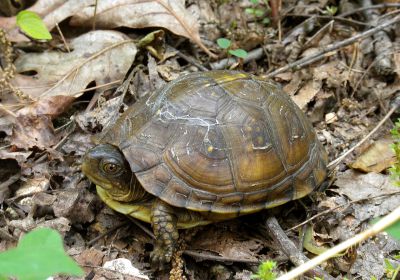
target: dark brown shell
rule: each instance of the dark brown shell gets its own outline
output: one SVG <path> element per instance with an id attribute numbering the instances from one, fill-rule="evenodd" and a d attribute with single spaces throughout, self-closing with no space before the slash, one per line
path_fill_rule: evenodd
<path id="1" fill-rule="evenodd" d="M 326 153 L 318 141 L 311 125 L 303 113 L 276 84 L 244 73 L 229 71 L 211 71 L 190 74 L 179 78 L 128 109 L 115 124 L 98 138 L 98 142 L 116 145 L 121 149 L 141 184 L 148 192 L 172 205 L 198 211 L 208 211 L 214 213 L 245 214 L 276 206 L 291 200 L 303 197 L 315 189 L 325 179 L 327 159 Z"/>

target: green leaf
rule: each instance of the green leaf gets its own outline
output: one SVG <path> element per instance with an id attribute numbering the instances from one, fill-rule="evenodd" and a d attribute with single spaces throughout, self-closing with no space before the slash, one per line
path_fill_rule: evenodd
<path id="1" fill-rule="evenodd" d="M 270 24 L 270 18 L 266 17 L 262 20 L 262 23 L 266 25 Z"/>
<path id="2" fill-rule="evenodd" d="M 385 267 L 386 270 L 391 270 L 393 271 L 395 269 L 393 265 L 392 265 L 388 259 L 384 259 Z"/>
<path id="3" fill-rule="evenodd" d="M 394 238 L 398 240 L 400 240 L 400 221 L 398 221 L 392 225 L 384 230 L 386 231 L 386 232 Z"/>
<path id="4" fill-rule="evenodd" d="M 252 275 L 251 278 L 252 279 L 271 280 L 275 280 L 277 276 L 277 275 L 274 271 L 274 270 L 276 267 L 276 262 L 268 260 L 269 261 L 262 262 L 258 268 L 258 269 L 257 273 Z"/>
<path id="5" fill-rule="evenodd" d="M 217 40 L 217 44 L 218 44 L 220 48 L 225 49 L 229 48 L 231 45 L 231 41 L 228 39 L 224 38 L 220 38 L 218 39 Z"/>
<path id="6" fill-rule="evenodd" d="M 255 10 L 257 9 L 251 8 L 246 8 L 245 11 L 246 13 L 251 14 L 255 14 Z"/>
<path id="7" fill-rule="evenodd" d="M 76 264 L 74 260 L 65 253 L 62 240 L 60 234 L 54 230 L 46 228 L 39 228 L 27 233 L 20 241 L 16 248 L 0 253 L 0 272 L 2 276 L 16 277 L 20 280 L 29 280 L 44 279 L 59 274 L 67 274 L 73 276 L 83 276 L 83 270 Z"/>
<path id="8" fill-rule="evenodd" d="M 33 38 L 33 39 L 42 40 L 48 40 L 53 39 L 51 35 L 44 24 L 42 20 L 36 13 L 29 11 L 25 10 L 18 13 L 16 18 L 17 22 L 16 22 L 20 29 L 29 36 Z"/>
<path id="9" fill-rule="evenodd" d="M 251 3 L 256 5 L 257 3 L 258 5 L 258 0 L 250 0 Z"/>
<path id="10" fill-rule="evenodd" d="M 248 54 L 245 50 L 241 49 L 236 49 L 234 50 L 229 50 L 229 52 L 230 54 L 240 58 L 246 58 Z"/>
<path id="11" fill-rule="evenodd" d="M 255 9 L 254 14 L 258 17 L 260 17 L 264 15 L 265 13 L 266 12 L 262 9 Z"/>

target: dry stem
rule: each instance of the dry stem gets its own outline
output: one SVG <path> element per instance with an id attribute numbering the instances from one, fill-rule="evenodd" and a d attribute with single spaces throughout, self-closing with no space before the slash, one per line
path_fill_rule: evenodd
<path id="1" fill-rule="evenodd" d="M 366 240 L 371 237 L 376 235 L 400 219 L 400 205 L 398 207 L 367 230 L 364 231 L 345 241 L 330 249 L 318 256 L 305 263 L 294 269 L 288 273 L 276 279 L 277 280 L 289 280 L 299 276 L 320 264 L 329 259 L 333 257 L 347 249 L 361 242 Z"/>

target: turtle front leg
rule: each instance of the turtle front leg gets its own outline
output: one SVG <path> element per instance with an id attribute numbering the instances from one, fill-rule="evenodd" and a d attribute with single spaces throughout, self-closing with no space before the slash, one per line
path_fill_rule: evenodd
<path id="1" fill-rule="evenodd" d="M 159 266 L 159 267 L 163 267 L 165 263 L 169 263 L 176 248 L 179 235 L 177 227 L 177 216 L 174 208 L 166 203 L 159 199 L 156 199 L 152 205 L 151 214 L 151 221 L 156 240 L 154 249 L 150 256 L 152 263 Z"/>

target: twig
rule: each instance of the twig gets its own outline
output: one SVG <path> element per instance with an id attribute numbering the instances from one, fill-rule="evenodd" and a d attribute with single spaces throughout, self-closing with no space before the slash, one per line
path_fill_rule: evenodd
<path id="1" fill-rule="evenodd" d="M 107 87 L 112 85 L 119 84 L 122 82 L 122 79 L 120 79 L 111 82 L 99 85 L 98 85 L 78 91 L 75 92 L 70 94 L 70 95 L 74 96 L 80 93 L 82 93 L 90 91 L 104 87 Z"/>
<path id="2" fill-rule="evenodd" d="M 184 254 L 192 257 L 197 258 L 203 259 L 216 261 L 223 262 L 236 262 L 252 264 L 257 264 L 257 266 L 260 262 L 260 260 L 252 260 L 236 258 L 230 258 L 224 257 L 208 254 L 201 253 L 194 250 L 184 250 Z"/>
<path id="3" fill-rule="evenodd" d="M 340 208 L 345 208 L 345 209 L 349 206 L 353 204 L 365 201 L 367 201 L 393 195 L 400 194 L 400 191 L 390 193 L 382 194 L 366 198 L 359 199 L 347 202 L 347 203 L 342 204 L 330 209 L 325 210 L 313 216 L 301 223 L 286 230 L 284 232 L 288 232 L 293 230 L 304 225 L 321 216 L 325 215 L 334 211 Z"/>
<path id="4" fill-rule="evenodd" d="M 335 20 L 340 21 L 351 24 L 351 25 L 364 26 L 371 26 L 371 24 L 351 19 L 346 18 L 340 15 L 338 16 L 330 16 L 312 15 L 298 14 L 290 13 L 289 13 L 284 16 L 301 17 L 313 17 L 317 19 Z"/>
<path id="5" fill-rule="evenodd" d="M 296 246 L 287 236 L 279 224 L 275 217 L 272 216 L 267 218 L 266 225 L 268 233 L 276 243 L 278 243 L 283 252 L 288 256 L 292 263 L 298 266 L 302 265 L 305 263 L 310 261 Z M 308 275 L 312 277 L 316 276 L 321 277 L 326 280 L 331 280 L 335 279 L 319 267 L 315 267 L 315 269 L 309 271 Z"/>
<path id="6" fill-rule="evenodd" d="M 373 46 L 375 55 L 380 57 L 377 61 L 374 67 L 377 73 L 385 76 L 390 75 L 394 72 L 394 68 L 392 59 L 390 55 L 389 51 L 392 47 L 392 42 L 385 30 L 381 30 L 372 35 L 374 41 Z M 379 25 L 379 16 L 378 11 L 374 10 L 365 10 L 363 13 L 368 22 L 370 22 L 374 25 Z M 368 7 L 372 5 L 371 0 L 362 0 L 362 6 Z"/>
<path id="7" fill-rule="evenodd" d="M 141 229 L 151 238 L 155 240 L 156 238 L 152 231 L 151 231 L 140 222 L 137 220 L 129 216 L 127 217 L 137 226 Z"/>
<path id="8" fill-rule="evenodd" d="M 384 117 L 376 126 L 373 130 L 354 146 L 346 152 L 344 153 L 336 159 L 330 162 L 327 167 L 332 170 L 348 155 L 353 152 L 356 148 L 360 146 L 376 132 L 389 118 L 400 106 L 400 91 L 399 94 L 395 99 L 392 107 L 389 111 Z"/>
<path id="9" fill-rule="evenodd" d="M 185 60 L 189 63 L 195 66 L 199 69 L 203 71 L 208 71 L 209 69 L 204 66 L 195 59 L 184 54 L 180 51 L 176 49 L 171 46 L 169 46 L 178 56 Z"/>
<path id="10" fill-rule="evenodd" d="M 95 5 L 93 15 L 92 30 L 95 30 L 96 28 L 96 20 L 97 12 L 98 4 L 98 0 L 95 0 Z"/>
<path id="11" fill-rule="evenodd" d="M 282 276 L 277 278 L 276 280 L 288 280 L 293 279 L 299 276 L 313 268 L 343 251 L 361 242 L 366 240 L 371 237 L 376 235 L 400 219 L 400 206 L 399 206 L 386 216 L 380 220 L 370 228 L 341 243 L 318 256 L 303 264 L 294 269 L 288 273 Z"/>
<path id="12" fill-rule="evenodd" d="M 324 47 L 319 51 L 312 55 L 299 60 L 289 64 L 274 71 L 264 76 L 270 78 L 278 74 L 286 71 L 290 69 L 297 70 L 303 67 L 321 59 L 325 57 L 326 54 L 333 51 L 353 43 L 360 39 L 365 38 L 387 27 L 400 21 L 400 16 L 397 16 L 392 19 L 385 22 L 378 26 L 357 35 L 339 42 L 334 43 L 328 45 Z"/>
<path id="13" fill-rule="evenodd" d="M 92 245 L 102 238 L 110 234 L 116 230 L 128 224 L 129 222 L 128 220 L 117 225 L 103 233 L 91 240 L 86 244 L 89 246 L 91 246 Z"/>
<path id="14" fill-rule="evenodd" d="M 358 13 L 363 12 L 366 10 L 373 9 L 378 9 L 392 7 L 400 7 L 400 3 L 388 3 L 384 4 L 381 4 L 373 5 L 356 9 L 353 10 L 345 13 L 340 14 L 341 17 L 347 17 L 354 14 Z"/>
<path id="15" fill-rule="evenodd" d="M 18 181 L 21 176 L 21 173 L 19 172 L 11 176 L 5 181 L 1 183 L 0 184 L 0 191 L 4 190 L 5 189 L 12 184 Z"/>
<path id="16" fill-rule="evenodd" d="M 63 34 L 58 24 L 59 23 L 54 24 L 56 25 L 57 30 L 60 35 L 62 40 L 65 47 L 68 52 L 69 53 L 70 53 L 70 49 L 68 43 L 67 43 Z"/>

